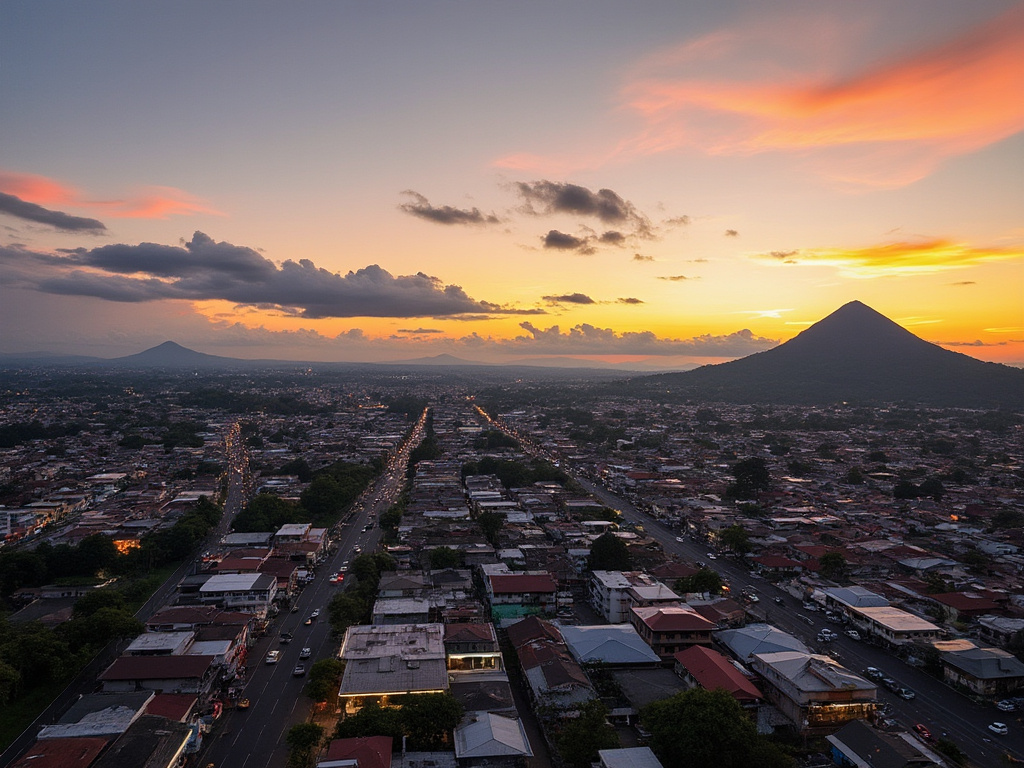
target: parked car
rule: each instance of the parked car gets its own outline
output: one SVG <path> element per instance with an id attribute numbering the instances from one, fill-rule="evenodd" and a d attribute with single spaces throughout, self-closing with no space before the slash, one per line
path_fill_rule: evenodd
<path id="1" fill-rule="evenodd" d="M 852 629 L 848 629 L 844 631 L 845 635 L 851 639 L 857 641 L 861 640 L 861 636 L 857 630 Z"/>
<path id="2" fill-rule="evenodd" d="M 802 607 L 806 610 L 811 612 L 815 612 L 819 609 L 816 604 L 812 602 L 804 601 Z"/>
<path id="3" fill-rule="evenodd" d="M 267 655 L 265 661 L 266 664 L 269 665 L 277 664 L 280 658 L 280 651 L 276 650 L 271 650 Z"/>
<path id="4" fill-rule="evenodd" d="M 1004 723 L 998 722 L 994 722 L 988 725 L 988 729 L 992 732 L 999 735 L 1008 735 L 1008 726 Z"/>
<path id="5" fill-rule="evenodd" d="M 891 677 L 883 676 L 881 680 L 882 685 L 889 690 L 895 692 L 899 685 L 897 681 Z"/>
<path id="6" fill-rule="evenodd" d="M 931 740 L 932 735 L 929 729 L 923 724 L 919 723 L 914 725 L 914 729 L 923 739 L 927 740 Z"/>
<path id="7" fill-rule="evenodd" d="M 903 687 L 898 687 L 894 692 L 901 698 L 905 700 L 913 700 L 916 696 L 915 692 L 909 688 Z"/>
<path id="8" fill-rule="evenodd" d="M 997 702 L 996 706 L 1000 711 L 1007 712 L 1011 712 L 1015 711 L 1017 707 L 1013 701 L 1007 699 Z"/>
<path id="9" fill-rule="evenodd" d="M 870 679 L 876 681 L 880 680 L 885 676 L 883 672 L 878 668 L 870 666 L 864 670 L 864 675 Z"/>

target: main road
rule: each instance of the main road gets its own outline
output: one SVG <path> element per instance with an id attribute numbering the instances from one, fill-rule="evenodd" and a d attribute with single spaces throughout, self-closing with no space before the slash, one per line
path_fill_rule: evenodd
<path id="1" fill-rule="evenodd" d="M 311 701 L 302 693 L 306 677 L 293 674 L 300 662 L 307 671 L 316 660 L 337 657 L 339 641 L 332 638 L 327 619 L 327 606 L 331 599 L 342 587 L 327 580 L 330 574 L 340 571 L 358 552 L 372 552 L 378 544 L 379 528 L 375 523 L 379 515 L 398 499 L 403 489 L 410 451 L 422 440 L 426 411 L 398 450 L 389 457 L 381 473 L 353 504 L 344 521 L 333 528 L 331 534 L 336 551 L 317 567 L 317 574 L 292 603 L 293 611 L 283 611 L 250 650 L 247 675 L 241 695 L 251 702 L 248 710 L 227 710 L 207 741 L 199 765 L 213 764 L 218 768 L 285 768 L 288 755 L 287 734 L 290 728 L 309 719 Z M 281 652 L 276 664 L 266 664 L 265 660 L 272 649 Z M 301 661 L 299 656 L 303 648 L 310 648 L 310 657 Z M 293 637 L 289 643 L 280 643 L 282 633 L 290 633 Z M 307 624 L 314 610 L 320 610 L 320 616 Z"/>

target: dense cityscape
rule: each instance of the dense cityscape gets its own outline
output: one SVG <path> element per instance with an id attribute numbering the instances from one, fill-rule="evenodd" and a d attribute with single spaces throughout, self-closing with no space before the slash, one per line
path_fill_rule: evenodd
<path id="1" fill-rule="evenodd" d="M 381 367 L 374 371 L 6 370 L 0 428 L 0 583 L 5 611 L 0 638 L 3 764 L 17 766 L 481 766 L 775 766 L 876 765 L 998 766 L 1024 758 L 1019 712 L 1024 710 L 1023 420 L 1010 411 L 894 404 L 886 407 L 657 402 L 610 395 L 593 373 L 518 370 L 515 374 Z"/>

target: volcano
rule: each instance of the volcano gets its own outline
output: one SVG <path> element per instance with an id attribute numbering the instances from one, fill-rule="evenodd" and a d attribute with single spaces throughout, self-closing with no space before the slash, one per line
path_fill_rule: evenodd
<path id="1" fill-rule="evenodd" d="M 689 398 L 728 402 L 802 404 L 907 402 L 944 407 L 1024 408 L 1024 370 L 979 360 L 932 344 L 918 337 L 859 301 L 850 302 L 776 348 L 726 363 L 705 366 L 689 371 L 634 379 L 627 385 L 631 391 L 658 399 L 674 400 Z"/>

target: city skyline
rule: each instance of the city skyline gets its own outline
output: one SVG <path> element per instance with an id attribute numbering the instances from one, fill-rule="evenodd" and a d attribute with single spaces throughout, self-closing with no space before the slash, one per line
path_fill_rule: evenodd
<path id="1" fill-rule="evenodd" d="M 671 367 L 734 359 L 780 344 L 850 300 L 860 300 L 927 340 L 984 360 L 1024 365 L 1024 230 L 1020 214 L 1024 192 L 1024 4 L 994 1 L 974 3 L 653 3 L 614 5 L 309 4 L 299 10 L 259 5 L 28 4 L 6 9 L 0 31 L 3 152 L 0 161 L 0 352 L 48 351 L 112 357 L 131 354 L 169 339 L 205 353 L 237 357 L 337 361 L 385 361 L 443 354 L 487 362 L 570 356 Z"/>

